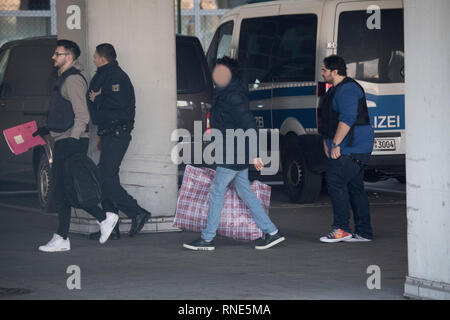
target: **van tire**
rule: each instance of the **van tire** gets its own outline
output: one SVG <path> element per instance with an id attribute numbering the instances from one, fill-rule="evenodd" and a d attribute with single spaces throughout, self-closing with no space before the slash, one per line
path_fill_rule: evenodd
<path id="1" fill-rule="evenodd" d="M 297 203 L 313 203 L 319 198 L 321 191 L 323 178 L 321 174 L 311 171 L 307 165 L 304 155 L 301 151 L 292 151 L 286 155 L 283 168 L 283 178 L 286 191 L 291 200 Z"/>
<path id="2" fill-rule="evenodd" d="M 38 166 L 37 175 L 37 182 L 38 198 L 41 208 L 46 212 L 56 212 L 57 210 L 55 195 L 55 183 L 54 176 L 50 167 L 49 162 L 47 155 L 43 153 L 40 158 Z"/>

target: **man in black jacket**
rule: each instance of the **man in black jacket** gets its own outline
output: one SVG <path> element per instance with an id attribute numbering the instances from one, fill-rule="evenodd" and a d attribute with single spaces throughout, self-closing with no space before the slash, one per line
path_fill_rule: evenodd
<path id="1" fill-rule="evenodd" d="M 102 182 L 102 190 L 104 199 L 101 204 L 105 210 L 117 213 L 119 209 L 133 220 L 129 236 L 133 236 L 142 230 L 143 226 L 151 216 L 150 212 L 139 206 L 137 202 L 120 184 L 119 171 L 121 163 L 131 141 L 131 133 L 134 124 L 135 110 L 135 96 L 133 86 L 127 74 L 120 68 L 116 59 L 117 55 L 114 48 L 111 44 L 105 43 L 97 46 L 94 56 L 94 62 L 98 69 L 90 84 L 89 91 L 89 109 L 93 123 L 98 126 L 98 134 L 101 138 L 101 154 L 99 164 Z"/>
<path id="2" fill-rule="evenodd" d="M 248 177 L 248 168 L 251 162 L 259 172 L 264 166 L 262 159 L 257 157 L 250 161 L 251 154 L 247 147 L 244 154 L 240 154 L 234 139 L 227 139 L 227 134 L 240 129 L 246 131 L 252 129 L 257 136 L 256 122 L 249 108 L 247 84 L 241 79 L 238 62 L 225 56 L 217 61 L 213 74 L 213 79 L 216 85 L 214 91 L 211 113 L 211 128 L 219 130 L 222 134 L 223 140 L 223 159 L 216 159 L 217 168 L 213 184 L 210 191 L 210 203 L 208 216 L 207 227 L 203 230 L 200 238 L 183 246 L 188 249 L 195 250 L 215 250 L 213 241 L 219 224 L 227 186 L 232 181 L 239 196 L 250 210 L 257 225 L 266 235 L 264 239 L 254 247 L 259 250 L 269 248 L 285 240 L 274 224 L 270 220 L 256 196 L 252 191 Z M 228 157 L 229 153 L 234 153 L 233 157 Z"/>

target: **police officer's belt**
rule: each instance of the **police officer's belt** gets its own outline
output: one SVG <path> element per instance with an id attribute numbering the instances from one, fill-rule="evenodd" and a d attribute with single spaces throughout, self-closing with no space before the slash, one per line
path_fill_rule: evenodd
<path id="1" fill-rule="evenodd" d="M 113 135 L 118 137 L 125 133 L 130 133 L 134 127 L 133 122 L 127 121 L 113 121 L 109 127 L 105 128 L 99 128 L 97 132 L 98 136 L 100 136 Z"/>

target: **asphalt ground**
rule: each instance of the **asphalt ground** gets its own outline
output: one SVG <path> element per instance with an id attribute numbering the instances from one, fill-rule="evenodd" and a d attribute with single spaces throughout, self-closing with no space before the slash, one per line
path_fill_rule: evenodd
<path id="1" fill-rule="evenodd" d="M 344 299 L 391 300 L 404 299 L 403 292 L 404 281 L 407 274 L 406 208 L 405 193 L 376 188 L 368 192 L 375 238 L 374 242 L 325 244 L 318 239 L 329 232 L 332 221 L 332 210 L 328 195 L 324 192 L 316 204 L 301 205 L 290 202 L 280 186 L 273 186 L 270 217 L 286 237 L 286 241 L 271 249 L 260 251 L 254 249 L 255 242 L 242 242 L 220 237 L 216 237 L 216 250 L 212 252 L 195 252 L 184 249 L 181 244 L 200 236 L 190 232 L 179 232 L 140 234 L 132 239 L 123 234 L 120 240 L 110 240 L 104 246 L 84 235 L 70 234 L 72 251 L 60 253 L 40 253 L 37 248 L 49 240 L 57 226 L 56 214 L 40 212 L 35 193 L 24 194 L 19 191 L 34 189 L 10 185 L 0 191 L 16 190 L 16 194 L 0 193 L 0 299 L 151 299 L 210 300 L 223 299 L 250 300 Z M 68 290 L 67 283 L 72 274 L 67 272 L 69 266 L 79 266 L 81 289 Z M 371 281 L 373 266 L 380 269 L 380 288 L 369 289 Z"/>

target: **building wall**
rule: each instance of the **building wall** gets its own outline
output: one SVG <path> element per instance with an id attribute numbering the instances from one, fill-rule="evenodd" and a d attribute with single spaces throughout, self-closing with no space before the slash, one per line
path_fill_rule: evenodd
<path id="1" fill-rule="evenodd" d="M 425 1 L 421 0 L 405 0 L 405 32 L 406 112 L 406 126 L 407 144 L 406 159 L 407 181 L 408 243 L 409 277 L 405 289 L 406 295 L 424 298 L 450 298 L 450 144 L 448 140 L 450 136 L 450 110 L 449 106 L 450 96 L 448 74 L 450 67 L 450 44 L 448 40 L 450 1 L 446 0 Z"/>
<path id="2" fill-rule="evenodd" d="M 124 186 L 138 201 L 143 207 L 149 210 L 156 216 L 167 216 L 174 215 L 177 196 L 177 187 L 176 166 L 171 163 L 170 154 L 173 145 L 170 141 L 171 132 L 176 128 L 176 79 L 174 13 L 174 5 L 172 1 L 162 0 L 98 0 L 86 2 L 88 31 L 87 41 L 89 68 L 92 77 L 95 68 L 91 58 L 98 44 L 108 42 L 114 45 L 117 51 L 119 64 L 129 75 L 135 88 L 136 100 L 136 119 L 132 142 L 122 164 L 120 176 Z"/>

